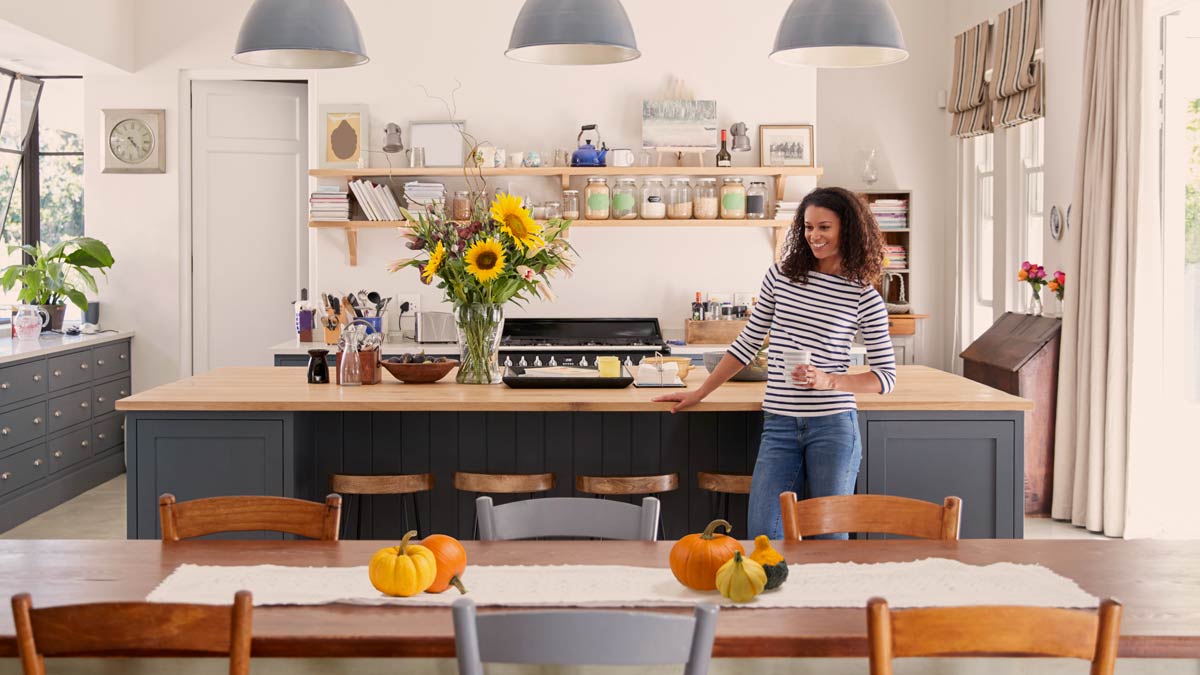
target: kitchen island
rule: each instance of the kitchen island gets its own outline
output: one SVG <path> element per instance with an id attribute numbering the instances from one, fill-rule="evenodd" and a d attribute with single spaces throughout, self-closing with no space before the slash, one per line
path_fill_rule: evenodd
<path id="1" fill-rule="evenodd" d="M 245 367 L 220 369 L 148 390 L 117 402 L 127 416 L 129 538 L 158 538 L 157 497 L 167 491 L 184 500 L 216 495 L 263 494 L 321 500 L 333 473 L 366 474 L 433 473 L 436 487 L 417 498 L 426 529 L 470 538 L 473 530 L 475 495 L 454 490 L 453 472 L 527 473 L 554 472 L 558 483 L 548 496 L 575 496 L 574 476 L 679 473 L 679 489 L 660 495 L 667 538 L 702 528 L 714 515 L 711 494 L 696 487 L 696 472 L 751 473 L 757 453 L 764 383 L 730 382 L 686 413 L 671 415 L 668 404 L 650 402 L 660 389 L 527 390 L 454 384 L 453 374 L 433 385 L 405 385 L 389 379 L 376 386 L 308 385 L 300 368 Z M 896 390 L 888 395 L 858 395 L 859 417 L 864 449 L 858 492 L 907 496 L 937 502 L 952 494 L 964 498 L 962 532 L 965 537 L 1022 538 L 1023 416 L 1033 403 L 945 372 L 919 366 L 899 366 Z M 363 538 L 393 538 L 401 534 L 399 497 L 381 497 L 363 502 Z M 739 531 L 745 526 L 745 496 L 732 500 L 730 517 Z M 693 369 L 687 385 L 694 388 L 706 377 L 702 369 Z"/>

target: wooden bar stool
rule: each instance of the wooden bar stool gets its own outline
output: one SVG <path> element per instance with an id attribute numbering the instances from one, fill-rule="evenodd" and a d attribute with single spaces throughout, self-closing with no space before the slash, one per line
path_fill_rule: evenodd
<path id="1" fill-rule="evenodd" d="M 552 473 L 524 474 L 499 474 L 462 472 L 456 471 L 454 475 L 454 485 L 457 490 L 473 493 L 475 499 L 488 494 L 528 494 L 531 500 L 536 493 L 548 492 L 556 487 L 556 476 Z M 476 517 L 473 528 L 472 539 L 477 539 L 479 535 L 478 517 Z"/>
<path id="2" fill-rule="evenodd" d="M 712 492 L 713 510 L 713 519 L 720 518 L 729 521 L 730 517 L 730 495 L 746 495 L 750 494 L 751 475 L 714 473 L 701 471 L 697 473 L 698 485 L 700 489 Z"/>
<path id="3" fill-rule="evenodd" d="M 356 513 L 354 538 L 362 537 L 363 503 L 364 497 L 376 495 L 400 495 L 401 503 L 401 515 L 404 531 L 410 530 L 406 501 L 404 497 L 407 495 L 412 506 L 413 518 L 418 532 L 424 534 L 421 525 L 417 496 L 421 492 L 431 491 L 434 486 L 434 476 L 429 473 L 400 475 L 364 475 L 332 474 L 330 481 L 332 491 L 347 497 L 347 516 L 354 506 Z M 347 522 L 343 523 L 342 538 L 347 537 L 348 524 L 349 518 L 345 518 Z"/>
<path id="4" fill-rule="evenodd" d="M 660 493 L 678 490 L 679 481 L 677 472 L 667 474 L 632 476 L 598 476 L 580 475 L 576 476 L 576 491 L 594 495 L 597 497 L 649 495 L 658 498 Z M 660 517 L 659 525 L 663 538 L 666 538 L 665 516 Z"/>

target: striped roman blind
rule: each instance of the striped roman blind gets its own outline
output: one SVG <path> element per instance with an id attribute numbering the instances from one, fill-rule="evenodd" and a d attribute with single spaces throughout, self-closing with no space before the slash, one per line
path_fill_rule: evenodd
<path id="1" fill-rule="evenodd" d="M 992 56 L 993 72 L 990 89 L 994 107 L 995 124 L 1000 127 L 1015 126 L 1042 116 L 1044 103 L 1044 68 L 1042 62 L 1034 60 L 1035 51 L 1041 43 L 1041 24 L 1042 0 L 1025 0 L 1007 9 L 997 17 Z"/>
<path id="2" fill-rule="evenodd" d="M 954 42 L 954 56 L 952 80 L 946 108 L 952 115 L 951 135 L 964 138 L 992 132 L 992 108 L 985 79 L 991 25 L 985 21 L 956 36 Z"/>

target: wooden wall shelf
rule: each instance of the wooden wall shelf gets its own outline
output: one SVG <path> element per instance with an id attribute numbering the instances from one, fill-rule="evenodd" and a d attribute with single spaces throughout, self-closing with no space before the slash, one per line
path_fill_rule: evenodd
<path id="1" fill-rule="evenodd" d="M 402 167 L 394 169 L 380 168 L 340 169 L 310 169 L 309 176 L 319 178 L 403 177 L 416 177 L 513 176 L 545 177 L 554 176 L 577 177 L 594 176 L 714 176 L 818 177 L 823 175 L 823 167 L 534 167 L 468 169 L 461 167 L 431 167 L 415 168 Z"/>

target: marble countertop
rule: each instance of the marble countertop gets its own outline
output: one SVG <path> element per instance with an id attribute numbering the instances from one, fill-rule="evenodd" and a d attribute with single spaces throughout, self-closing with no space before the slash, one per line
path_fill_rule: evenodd
<path id="1" fill-rule="evenodd" d="M 0 338 L 0 365 L 98 345 L 131 338 L 135 335 L 135 331 L 112 331 L 88 335 L 69 336 L 55 333 L 43 333 L 38 340 L 23 341 L 8 337 Z"/>

